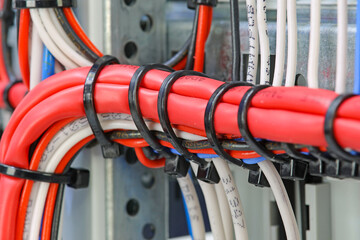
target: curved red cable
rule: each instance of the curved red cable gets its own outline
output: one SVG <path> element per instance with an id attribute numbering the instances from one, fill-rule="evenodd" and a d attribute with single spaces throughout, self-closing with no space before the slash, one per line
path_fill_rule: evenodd
<path id="1" fill-rule="evenodd" d="M 83 117 L 84 113 L 82 100 L 83 82 L 90 68 L 81 68 L 52 76 L 51 81 L 46 81 L 41 83 L 29 93 L 16 109 L 1 141 L 1 163 L 27 168 L 29 163 L 27 159 L 29 147 L 44 131 L 60 120 L 72 117 Z M 332 91 L 299 87 L 288 88 L 276 87 L 271 87 L 262 91 L 253 98 L 249 112 L 249 127 L 254 136 L 271 140 L 322 146 L 326 145 L 323 133 L 323 126 L 324 116 L 330 103 L 337 95 Z M 200 131 L 204 130 L 203 120 L 205 107 L 211 95 L 223 82 L 210 79 L 190 76 L 181 78 L 173 85 L 168 101 L 169 106 L 168 110 L 171 122 L 178 125 L 196 129 Z M 129 113 L 127 98 L 128 85 L 133 74 L 137 67 L 124 65 L 113 65 L 105 68 L 100 75 L 96 86 L 95 97 L 96 108 L 99 113 L 114 112 Z M 19 198 L 24 181 L 1 175 L 0 180 L 0 239 L 14 239 L 16 218 Z M 342 146 L 360 150 L 360 114 L 357 110 L 360 103 L 360 97 L 356 96 L 343 103 L 338 112 L 334 130 L 339 142 Z M 237 126 L 237 113 L 239 103 L 248 87 L 238 87 L 227 92 L 224 96 L 215 113 L 215 130 L 220 134 L 240 135 Z M 157 120 L 157 102 L 158 92 L 163 80 L 169 73 L 154 70 L 145 75 L 140 92 L 140 107 L 144 117 Z"/>
<path id="2" fill-rule="evenodd" d="M 64 13 L 69 23 L 75 32 L 84 43 L 96 54 L 101 57 L 104 55 L 96 48 L 96 47 L 88 37 L 83 30 L 79 24 L 72 11 L 71 8 L 63 8 Z"/>

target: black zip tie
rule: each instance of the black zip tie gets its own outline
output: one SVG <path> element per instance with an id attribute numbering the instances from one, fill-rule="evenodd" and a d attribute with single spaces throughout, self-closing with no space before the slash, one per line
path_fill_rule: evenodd
<path id="1" fill-rule="evenodd" d="M 267 150 L 264 145 L 260 143 L 254 138 L 249 129 L 248 124 L 248 110 L 250 106 L 252 98 L 260 91 L 271 86 L 267 85 L 258 85 L 248 90 L 244 95 L 240 103 L 238 113 L 238 125 L 241 135 L 245 140 L 250 147 L 256 152 L 267 159 L 273 161 L 273 162 L 284 163 L 285 161 L 283 158 L 279 157 L 275 154 Z"/>
<path id="2" fill-rule="evenodd" d="M 334 135 L 334 123 L 336 116 L 337 111 L 340 105 L 346 100 L 356 95 L 352 94 L 343 94 L 345 95 L 340 95 L 335 98 L 330 105 L 327 111 L 325 116 L 324 129 L 325 138 L 327 142 L 329 151 L 333 153 L 338 157 L 346 161 L 352 161 L 357 163 L 360 164 L 360 156 L 358 156 L 351 154 L 343 149 L 338 143 Z"/>
<path id="3" fill-rule="evenodd" d="M 235 87 L 242 86 L 253 86 L 252 84 L 245 82 L 233 82 L 229 83 L 225 83 L 218 87 L 211 96 L 206 107 L 205 111 L 204 122 L 206 134 L 209 142 L 214 151 L 222 158 L 227 160 L 238 166 L 244 167 L 253 170 L 257 170 L 259 166 L 255 165 L 248 165 L 244 163 L 242 159 L 238 159 L 233 157 L 225 151 L 217 137 L 215 129 L 214 122 L 215 111 L 217 106 L 225 93 L 229 90 Z"/>
<path id="4" fill-rule="evenodd" d="M 83 99 L 84 108 L 86 116 L 93 133 L 95 137 L 100 144 L 102 149 L 102 153 L 104 158 L 114 158 L 120 156 L 121 152 L 120 145 L 114 142 L 110 141 L 104 132 L 98 119 L 95 107 L 94 100 L 94 89 L 96 81 L 102 69 L 106 66 L 112 64 L 119 64 L 118 59 L 112 56 L 106 55 L 96 60 L 91 68 L 87 76 L 84 84 Z"/>
<path id="5" fill-rule="evenodd" d="M 308 165 L 301 161 L 296 161 L 292 158 L 286 155 L 277 155 L 270 151 L 266 149 L 266 147 L 255 139 L 251 133 L 248 126 L 248 110 L 251 104 L 252 98 L 260 91 L 271 86 L 267 85 L 258 85 L 248 90 L 244 95 L 240 103 L 238 113 L 238 125 L 241 135 L 252 149 L 266 159 L 276 163 L 280 163 L 280 175 L 282 178 L 296 180 L 301 180 L 305 178 L 307 171 Z"/>
<path id="6" fill-rule="evenodd" d="M 66 184 L 71 187 L 76 188 L 86 188 L 89 183 L 89 171 L 82 169 L 71 169 L 67 172 L 62 174 L 56 174 L 30 170 L 7 165 L 3 164 L 0 164 L 0 174 L 6 175 L 12 177 L 28 180 L 40 182 L 53 183 L 62 184 Z"/>
<path id="7" fill-rule="evenodd" d="M 157 104 L 159 120 L 164 132 L 171 143 L 178 152 L 185 158 L 198 164 L 199 166 L 197 175 L 198 179 L 210 183 L 219 183 L 220 179 L 217 171 L 212 170 L 215 168 L 212 162 L 210 163 L 198 157 L 197 155 L 190 152 L 184 147 L 183 147 L 181 139 L 178 138 L 172 128 L 169 118 L 167 110 L 167 104 L 168 98 L 171 88 L 177 79 L 185 76 L 204 77 L 208 77 L 204 74 L 199 72 L 187 70 L 183 70 L 181 71 L 173 72 L 165 78 L 160 88 L 158 96 L 158 100 Z M 207 173 L 205 172 L 211 172 L 211 176 Z"/>
<path id="8" fill-rule="evenodd" d="M 15 108 L 14 107 L 10 102 L 9 97 L 9 95 L 11 88 L 17 84 L 19 84 L 23 82 L 20 80 L 14 80 L 16 81 L 11 81 L 5 88 L 3 94 L 3 99 L 7 109 L 10 111 L 14 111 Z"/>
<path id="9" fill-rule="evenodd" d="M 324 152 L 320 151 L 317 147 L 309 146 L 308 148 L 311 154 L 319 160 L 309 163 L 309 174 L 317 176 L 327 176 L 337 178 L 354 178 L 359 179 L 360 175 L 359 169 L 359 165 L 355 162 L 344 161 L 338 158 L 333 157 L 329 152 Z"/>
<path id="10" fill-rule="evenodd" d="M 186 159 L 181 156 L 176 155 L 167 150 L 168 149 L 161 145 L 156 137 L 150 130 L 147 126 L 143 118 L 140 107 L 139 102 L 139 89 L 142 81 L 145 75 L 151 70 L 155 69 L 169 72 L 173 72 L 175 71 L 171 68 L 161 64 L 152 64 L 150 65 L 146 65 L 138 68 L 135 72 L 131 79 L 129 86 L 128 94 L 129 108 L 134 122 L 138 130 L 144 139 L 154 150 L 163 155 L 166 159 L 165 164 L 164 171 L 170 175 L 182 177 L 186 176 L 190 167 L 190 163 Z"/>
<path id="11" fill-rule="evenodd" d="M 219 1 L 215 0 L 187 0 L 187 5 L 189 9 L 195 9 L 197 5 L 204 5 L 208 6 L 215 7 L 217 6 L 217 2 Z"/>
<path id="12" fill-rule="evenodd" d="M 25 8 L 66 8 L 64 7 L 69 8 L 76 7 L 76 0 L 15 0 L 13 4 L 14 8 L 24 9 Z"/>

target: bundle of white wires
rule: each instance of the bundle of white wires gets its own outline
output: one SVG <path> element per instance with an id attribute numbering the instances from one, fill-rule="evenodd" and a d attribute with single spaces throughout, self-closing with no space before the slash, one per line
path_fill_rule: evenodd
<path id="1" fill-rule="evenodd" d="M 89 126 L 86 118 L 81 118 L 69 124 L 59 131 L 51 141 L 44 152 L 37 170 L 46 172 L 53 173 L 61 160 L 68 151 L 81 140 L 93 134 Z M 24 230 L 24 239 L 36 239 L 39 235 L 42 215 L 49 185 L 48 183 L 35 182 L 32 189 L 28 206 L 28 209 L 26 217 L 26 222 L 31 224 L 26 224 Z M 116 129 L 135 130 L 137 129 L 130 116 L 125 114 L 117 114 L 98 114 L 103 129 L 106 130 Z M 205 138 L 195 135 L 180 131 L 176 131 L 177 135 L 182 138 L 196 141 L 203 140 Z M 162 131 L 160 124 L 148 121 L 145 121 L 151 130 Z"/>
<path id="2" fill-rule="evenodd" d="M 54 9 L 51 8 L 47 9 L 30 9 L 31 18 L 34 25 L 32 29 L 31 47 L 30 80 L 30 90 L 41 81 L 41 70 L 43 43 L 48 48 L 51 53 L 66 69 L 70 69 L 87 66 L 91 66 L 93 63 L 86 58 L 83 54 L 79 52 L 73 42 L 69 38 L 63 29 L 56 16 Z"/>

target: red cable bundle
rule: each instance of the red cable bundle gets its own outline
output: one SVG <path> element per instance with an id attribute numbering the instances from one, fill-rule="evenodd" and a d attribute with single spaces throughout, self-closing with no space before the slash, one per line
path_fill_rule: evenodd
<path id="1" fill-rule="evenodd" d="M 80 68 L 58 74 L 41 83 L 29 93 L 16 109 L 4 133 L 0 146 L 0 159 L 1 163 L 29 169 L 28 153 L 30 145 L 42 135 L 50 127 L 59 122 L 71 118 L 77 118 L 85 116 L 83 105 L 83 83 L 90 68 Z M 257 94 L 252 100 L 248 115 L 250 130 L 255 137 L 284 142 L 304 144 L 319 146 L 326 146 L 323 130 L 324 117 L 327 109 L 331 102 L 337 95 L 332 91 L 299 87 L 288 88 L 280 87 L 270 87 Z M 168 110 L 171 122 L 185 129 L 196 129 L 204 132 L 204 113 L 207 102 L 211 95 L 223 82 L 203 77 L 188 76 L 180 79 L 173 85 L 168 101 Z M 129 113 L 128 100 L 128 84 L 137 67 L 125 65 L 113 65 L 105 68 L 99 76 L 95 89 L 95 103 L 98 113 L 116 112 L 121 113 Z M 25 181 L 6 176 L 0 174 L 0 239 L 15 239 L 15 227 L 21 190 Z M 360 97 L 356 96 L 346 101 L 339 109 L 334 130 L 337 139 L 342 146 L 360 150 L 360 114 L 358 110 L 360 105 Z M 231 90 L 225 94 L 215 113 L 215 128 L 217 133 L 235 136 L 240 136 L 237 124 L 237 116 L 238 106 L 243 95 L 250 87 L 239 87 Z M 158 121 L 157 108 L 157 97 L 162 81 L 170 73 L 154 70 L 146 74 L 139 92 L 141 111 L 145 118 L 152 119 Z"/>

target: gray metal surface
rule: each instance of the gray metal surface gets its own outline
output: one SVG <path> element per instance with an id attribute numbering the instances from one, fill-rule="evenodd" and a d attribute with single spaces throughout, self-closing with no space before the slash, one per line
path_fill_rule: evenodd
<path id="1" fill-rule="evenodd" d="M 168 233 L 167 220 L 167 175 L 164 174 L 162 169 L 154 170 L 143 166 L 140 162 L 130 163 L 122 157 L 113 161 L 113 176 L 114 182 L 113 186 L 114 202 L 114 209 L 113 213 L 114 219 L 114 239 L 129 240 L 152 239 L 160 240 L 167 239 Z M 146 234 L 151 235 L 154 230 L 154 238 L 146 238 Z M 136 211 L 136 201 L 138 204 L 138 211 Z M 144 236 L 144 231 L 147 231 Z"/>
<path id="2" fill-rule="evenodd" d="M 115 0 L 106 0 L 106 10 L 110 10 L 111 12 L 106 12 L 105 18 L 106 40 L 106 48 L 107 52 L 119 57 L 121 63 L 137 64 L 141 64 L 159 62 L 164 58 L 165 48 L 165 20 L 164 22 L 165 6 L 166 0 L 158 0 L 154 1 L 144 0 L 127 0 L 123 1 Z M 134 50 L 134 45 L 136 46 L 137 50 Z M 142 25 L 145 30 L 144 31 L 141 27 Z M 111 39 L 111 44 L 109 43 L 109 39 Z"/>

